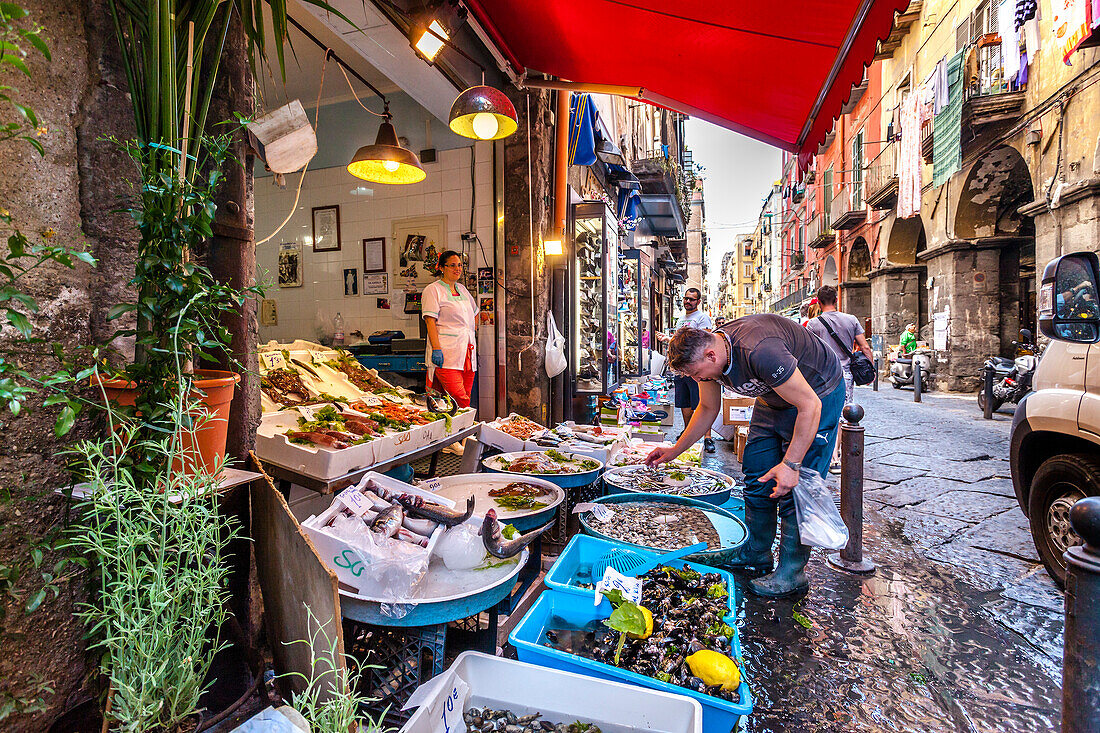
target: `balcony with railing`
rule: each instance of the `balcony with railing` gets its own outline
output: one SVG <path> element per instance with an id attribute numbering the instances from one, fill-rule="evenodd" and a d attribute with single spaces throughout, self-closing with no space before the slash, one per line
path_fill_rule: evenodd
<path id="1" fill-rule="evenodd" d="M 847 182 L 839 194 L 834 197 L 830 207 L 833 230 L 850 230 L 862 224 L 867 218 L 867 212 L 863 198 L 863 180 Z"/>
<path id="2" fill-rule="evenodd" d="M 790 254 L 790 271 L 799 271 L 805 266 L 805 256 L 803 252 L 799 251 L 795 251 Z"/>
<path id="3" fill-rule="evenodd" d="M 770 309 L 773 312 L 781 312 L 791 307 L 800 305 L 808 295 L 809 291 L 807 285 L 773 303 Z"/>
<path id="4" fill-rule="evenodd" d="M 807 228 L 808 247 L 817 249 L 825 248 L 831 245 L 835 240 L 835 233 L 830 224 L 830 217 L 825 212 L 813 218 Z"/>
<path id="5" fill-rule="evenodd" d="M 898 189 L 898 178 L 896 173 L 895 152 L 895 145 L 889 143 L 871 162 L 867 169 L 866 178 L 866 200 L 873 210 L 888 210 L 893 208 L 897 201 Z"/>
<path id="6" fill-rule="evenodd" d="M 913 0 L 903 11 L 895 15 L 894 24 L 888 37 L 878 41 L 877 48 L 874 60 L 883 60 L 890 59 L 901 44 L 903 39 L 913 24 L 919 20 L 923 4 L 922 0 Z"/>
<path id="7" fill-rule="evenodd" d="M 979 38 L 975 44 L 977 67 L 977 77 L 967 80 L 963 113 L 964 121 L 973 128 L 994 124 L 1017 121 L 1022 115 L 1026 101 L 1026 87 L 1017 84 L 1015 78 L 1007 78 L 1004 63 L 1001 36 L 991 32 Z"/>

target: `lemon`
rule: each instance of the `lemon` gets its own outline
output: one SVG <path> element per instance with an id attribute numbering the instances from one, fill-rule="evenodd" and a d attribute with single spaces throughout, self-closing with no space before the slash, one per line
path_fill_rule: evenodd
<path id="1" fill-rule="evenodd" d="M 736 690 L 740 681 L 740 671 L 736 662 L 723 654 L 710 650 L 701 650 L 687 657 L 686 661 L 693 675 L 700 678 L 707 686 L 721 685 L 722 689 L 729 691 Z"/>
<path id="2" fill-rule="evenodd" d="M 634 639 L 647 639 L 652 634 L 654 625 L 654 619 L 652 614 L 648 608 L 639 605 L 638 607 L 645 619 L 645 631 L 641 634 L 629 634 L 627 635 Z"/>

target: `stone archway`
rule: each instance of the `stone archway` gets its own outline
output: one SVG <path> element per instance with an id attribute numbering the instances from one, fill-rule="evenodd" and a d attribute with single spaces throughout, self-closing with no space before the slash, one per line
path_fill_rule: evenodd
<path id="1" fill-rule="evenodd" d="M 984 291 L 996 297 L 999 314 L 995 323 L 991 323 L 989 330 L 1000 339 L 999 352 L 1004 356 L 1013 356 L 1012 341 L 1016 340 L 1020 329 L 1025 327 L 1035 333 L 1036 323 L 1036 285 L 1035 232 L 1033 219 L 1019 213 L 1020 207 L 1034 200 L 1034 189 L 1031 173 L 1020 153 L 1014 147 L 1002 146 L 987 153 L 977 160 L 966 177 L 957 203 L 955 217 L 955 238 L 974 241 L 977 246 L 994 246 L 1000 251 L 996 290 L 986 286 Z"/>
<path id="2" fill-rule="evenodd" d="M 864 237 L 857 237 L 848 253 L 844 277 L 840 287 L 841 295 L 841 309 L 859 318 L 861 323 L 871 316 L 870 284 L 868 278 L 871 268 L 870 249 Z"/>
<path id="3" fill-rule="evenodd" d="M 823 269 L 822 279 L 822 285 L 827 285 L 835 287 L 838 285 L 838 270 L 836 261 L 833 255 L 827 255 Z"/>
<path id="4" fill-rule="evenodd" d="M 925 275 L 925 266 L 917 261 L 918 254 L 926 248 L 926 237 L 922 220 L 919 216 L 893 220 L 886 242 L 886 255 L 870 274 L 871 287 L 872 333 L 883 335 L 885 346 L 898 343 L 902 332 L 909 323 L 916 323 L 919 329 L 928 330 L 928 294 Z"/>

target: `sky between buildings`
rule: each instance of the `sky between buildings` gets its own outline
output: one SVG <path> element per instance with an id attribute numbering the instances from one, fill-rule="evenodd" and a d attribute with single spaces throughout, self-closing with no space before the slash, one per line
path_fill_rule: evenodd
<path id="1" fill-rule="evenodd" d="M 705 224 L 711 245 L 708 255 L 708 287 L 715 288 L 720 276 L 719 269 L 722 257 L 734 245 L 736 234 L 752 233 L 766 193 L 781 173 L 781 154 L 779 149 L 701 120 L 689 119 L 686 123 L 686 142 L 692 151 L 694 161 L 706 168 L 704 188 L 706 219 Z"/>

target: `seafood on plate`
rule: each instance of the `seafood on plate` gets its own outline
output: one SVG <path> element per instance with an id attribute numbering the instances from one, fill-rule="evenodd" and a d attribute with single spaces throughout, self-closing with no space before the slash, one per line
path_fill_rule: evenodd
<path id="1" fill-rule="evenodd" d="M 720 547 L 720 540 L 718 532 L 705 512 L 697 508 L 680 504 L 656 502 L 623 502 L 605 505 L 614 513 L 608 521 L 600 522 L 591 511 L 585 515 L 587 522 L 601 533 L 613 539 L 654 549 L 675 550 L 704 540 L 711 547 Z"/>
<path id="2" fill-rule="evenodd" d="M 514 437 L 523 440 L 527 440 L 546 431 L 547 428 L 529 419 L 517 414 L 516 413 L 492 423 L 493 427 Z"/>
<path id="3" fill-rule="evenodd" d="M 689 466 L 673 467 L 662 466 L 653 468 L 642 465 L 614 469 L 603 476 L 604 480 L 616 487 L 637 492 L 661 493 L 679 496 L 697 497 L 726 490 L 733 486 L 732 479 Z"/>
<path id="4" fill-rule="evenodd" d="M 521 481 L 514 481 L 502 487 L 489 490 L 488 495 L 498 506 L 508 511 L 518 511 L 539 509 L 549 506 L 548 502 L 537 500 L 541 497 L 551 496 L 554 492 L 545 487 L 532 484 Z"/>
<path id="5" fill-rule="evenodd" d="M 551 449 L 546 451 L 532 451 L 513 454 L 506 454 L 514 457 L 497 456 L 491 459 L 491 466 L 495 469 L 512 473 L 543 474 L 564 474 L 583 473 L 600 468 L 601 462 L 578 455 L 562 453 Z"/>

